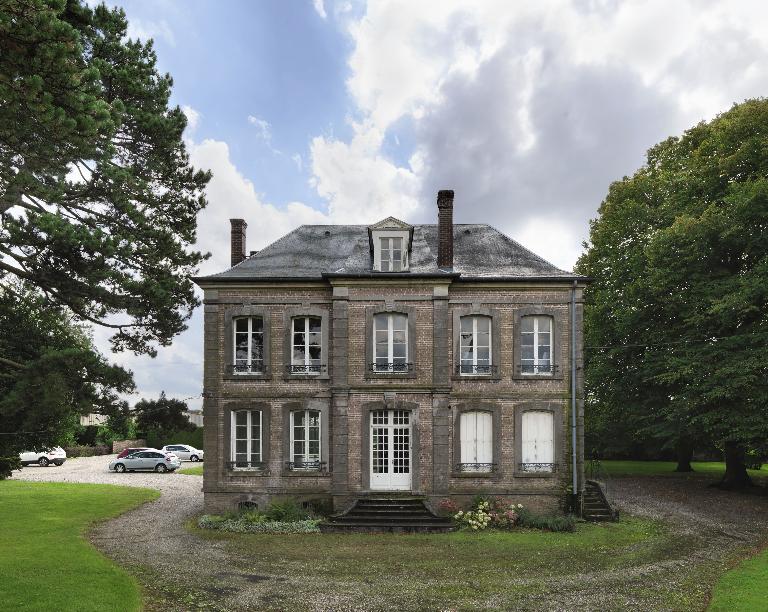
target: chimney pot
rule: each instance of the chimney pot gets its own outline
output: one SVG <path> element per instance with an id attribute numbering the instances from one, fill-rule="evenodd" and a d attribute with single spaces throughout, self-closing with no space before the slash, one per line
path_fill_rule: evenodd
<path id="1" fill-rule="evenodd" d="M 453 270 L 453 210 L 454 190 L 440 190 L 437 196 L 438 218 L 438 266 L 440 269 Z"/>
<path id="2" fill-rule="evenodd" d="M 234 266 L 243 261 L 246 257 L 246 233 L 247 223 L 242 219 L 230 219 L 231 227 L 231 266 Z"/>

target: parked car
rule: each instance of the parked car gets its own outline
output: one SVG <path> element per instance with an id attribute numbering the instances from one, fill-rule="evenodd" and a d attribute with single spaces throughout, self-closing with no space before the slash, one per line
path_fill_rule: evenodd
<path id="1" fill-rule="evenodd" d="M 44 449 L 40 451 L 27 451 L 20 453 L 21 464 L 24 465 L 38 464 L 44 468 L 52 464 L 56 466 L 61 466 L 67 458 L 66 453 L 62 447 L 55 447 L 52 449 Z"/>
<path id="2" fill-rule="evenodd" d="M 148 449 L 141 451 L 132 453 L 122 458 L 113 460 L 109 465 L 109 470 L 121 473 L 128 471 L 145 470 L 153 470 L 157 472 L 173 472 L 181 466 L 181 462 L 175 454 L 168 453 L 155 449 Z"/>
<path id="3" fill-rule="evenodd" d="M 204 460 L 204 451 L 185 444 L 177 444 L 175 445 L 167 445 L 162 448 L 162 452 L 170 452 L 176 454 L 182 461 L 187 460 L 195 462 Z"/>
<path id="4" fill-rule="evenodd" d="M 125 457 L 130 454 L 137 452 L 151 450 L 155 450 L 148 447 L 136 447 L 134 448 L 125 448 L 122 452 L 118 454 L 117 458 L 120 459 Z"/>

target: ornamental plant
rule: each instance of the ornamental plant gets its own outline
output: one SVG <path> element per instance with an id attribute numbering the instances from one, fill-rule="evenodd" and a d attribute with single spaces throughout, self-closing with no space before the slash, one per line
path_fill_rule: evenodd
<path id="1" fill-rule="evenodd" d="M 518 524 L 523 508 L 522 504 L 511 504 L 500 498 L 495 498 L 491 500 L 481 498 L 476 500 L 472 509 L 467 511 L 459 511 L 452 517 L 462 527 L 478 531 L 489 527 L 502 530 L 511 530 Z"/>

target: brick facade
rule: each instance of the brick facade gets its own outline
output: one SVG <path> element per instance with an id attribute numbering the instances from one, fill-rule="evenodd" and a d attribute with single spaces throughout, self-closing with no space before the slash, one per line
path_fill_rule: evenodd
<path id="1" fill-rule="evenodd" d="M 477 494 L 499 495 L 545 512 L 562 508 L 571 479 L 570 413 L 571 292 L 575 290 L 576 308 L 578 431 L 577 466 L 580 489 L 583 485 L 583 429 L 581 349 L 582 289 L 567 282 L 472 282 L 455 279 L 404 278 L 334 279 L 320 281 L 217 283 L 211 278 L 200 284 L 205 289 L 204 380 L 205 461 L 204 486 L 206 512 L 222 512 L 248 500 L 263 506 L 272 499 L 293 496 L 302 501 L 317 498 L 332 499 L 335 508 L 342 509 L 357 498 L 370 494 L 370 460 L 366 453 L 370 411 L 376 408 L 409 410 L 412 417 L 412 494 L 425 496 L 432 505 L 449 496 L 464 506 Z M 495 376 L 469 380 L 456 375 L 455 312 L 469 313 L 474 309 L 493 312 L 498 337 L 493 361 L 497 368 Z M 415 319 L 409 345 L 414 366 L 412 376 L 370 375 L 371 311 L 405 312 Z M 485 406 L 498 422 L 496 469 L 487 474 L 457 472 L 456 422 L 458 413 L 469 406 Z M 530 408 L 549 410 L 555 415 L 556 468 L 552 474 L 521 474 L 518 469 L 520 414 Z M 321 472 L 292 472 L 286 468 L 289 412 L 292 406 L 311 406 L 323 413 L 321 441 L 328 461 Z M 264 376 L 232 375 L 232 315 L 250 308 L 259 309 L 269 327 L 268 367 Z M 323 346 L 324 377 L 296 376 L 288 372 L 290 319 L 285 312 L 322 314 L 327 328 L 327 346 Z M 520 345 L 519 314 L 544 313 L 555 318 L 554 361 L 558 368 L 553 376 L 524 377 L 516 370 Z M 263 445 L 266 464 L 260 471 L 240 471 L 229 468 L 230 410 L 256 405 L 266 416 Z"/>

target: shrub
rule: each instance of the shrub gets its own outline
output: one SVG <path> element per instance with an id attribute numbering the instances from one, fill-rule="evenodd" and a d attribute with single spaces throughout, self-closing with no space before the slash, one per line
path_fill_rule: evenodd
<path id="1" fill-rule="evenodd" d="M 269 521 L 286 522 L 302 521 L 312 518 L 309 510 L 300 506 L 297 502 L 291 499 L 281 500 L 283 501 L 276 500 L 271 502 L 264 513 Z"/>
<path id="2" fill-rule="evenodd" d="M 454 520 L 462 527 L 474 530 L 482 530 L 489 528 L 504 530 L 510 530 L 516 527 L 523 527 L 556 532 L 571 532 L 575 530 L 575 520 L 572 515 L 562 516 L 546 516 L 536 515 L 522 505 L 509 503 L 500 498 L 488 498 L 479 496 L 474 499 L 472 510 L 466 511 L 459 511 L 453 515 Z"/>
<path id="3" fill-rule="evenodd" d="M 555 532 L 573 532 L 575 529 L 575 520 L 572 515 L 560 516 L 544 516 L 533 514 L 528 510 L 521 507 L 519 511 L 519 519 L 518 524 L 523 527 L 538 529 Z"/>
<path id="4" fill-rule="evenodd" d="M 320 520 L 280 521 L 269 521 L 262 515 L 256 512 L 241 513 L 238 519 L 234 519 L 213 515 L 202 515 L 198 521 L 198 527 L 205 529 L 215 529 L 223 531 L 238 533 L 263 533 L 286 534 L 318 533 L 320 531 L 318 525 Z M 245 515 L 249 515 L 247 519 Z"/>
<path id="5" fill-rule="evenodd" d="M 110 447 L 98 445 L 96 446 L 69 446 L 64 448 L 68 458 L 97 456 L 110 454 L 111 450 Z"/>

